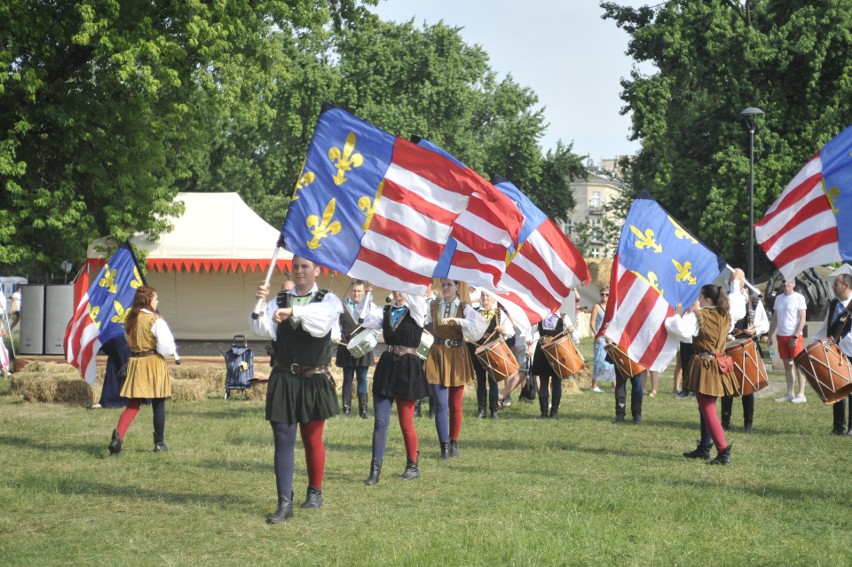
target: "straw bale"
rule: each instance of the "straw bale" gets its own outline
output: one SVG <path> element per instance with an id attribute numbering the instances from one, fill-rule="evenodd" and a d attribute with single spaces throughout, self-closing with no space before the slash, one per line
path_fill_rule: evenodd
<path id="1" fill-rule="evenodd" d="M 203 384 L 207 393 L 217 393 L 224 390 L 226 374 L 226 370 L 222 367 L 207 365 L 185 365 L 169 367 L 169 373 L 173 380 L 179 380 L 196 381 Z"/>
<path id="2" fill-rule="evenodd" d="M 265 401 L 266 397 L 268 382 L 265 380 L 253 382 L 249 388 L 245 390 L 245 395 L 248 400 L 257 401 Z"/>
<path id="3" fill-rule="evenodd" d="M 31 361 L 20 371 L 30 373 L 53 374 L 66 374 L 72 372 L 78 372 L 71 364 L 46 361 Z"/>
<path id="4" fill-rule="evenodd" d="M 172 395 L 171 400 L 178 402 L 194 402 L 206 399 L 207 395 L 207 385 L 203 380 L 183 379 L 172 379 L 171 385 L 172 387 Z"/>
<path id="5" fill-rule="evenodd" d="M 35 372 L 22 372 L 15 375 L 12 387 L 13 393 L 21 396 L 26 402 L 54 403 L 87 406 L 93 405 L 95 390 L 81 379 L 79 373 L 71 367 L 72 372 L 63 374 Z"/>

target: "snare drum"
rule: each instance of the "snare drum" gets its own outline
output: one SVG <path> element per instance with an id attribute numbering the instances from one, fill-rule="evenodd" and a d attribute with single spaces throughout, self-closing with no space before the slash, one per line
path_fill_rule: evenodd
<path id="1" fill-rule="evenodd" d="M 542 351 L 556 375 L 563 379 L 569 378 L 583 368 L 585 361 L 578 351 L 570 335 L 566 335 L 556 338 L 547 344 L 541 344 Z"/>
<path id="2" fill-rule="evenodd" d="M 629 358 L 625 351 L 617 343 L 609 343 L 604 346 L 614 365 L 625 379 L 630 378 L 639 374 L 646 369 Z"/>
<path id="3" fill-rule="evenodd" d="M 515 357 L 502 337 L 500 337 L 476 348 L 475 354 L 484 366 L 491 374 L 495 381 L 499 382 L 507 379 L 515 375 L 519 369 L 519 365 Z"/>
<path id="4" fill-rule="evenodd" d="M 430 333 L 424 329 L 422 332 L 419 346 L 417 348 L 415 353 L 418 358 L 425 361 L 428 357 L 429 351 L 434 341 L 434 336 Z"/>
<path id="5" fill-rule="evenodd" d="M 741 396 L 747 396 L 766 387 L 768 383 L 767 373 L 763 361 L 759 355 L 756 344 L 751 337 L 729 342 L 726 345 L 726 354 L 733 358 L 734 366 L 732 372 L 736 382 L 738 390 Z"/>
<path id="6" fill-rule="evenodd" d="M 347 345 L 347 349 L 354 358 L 360 358 L 368 354 L 375 348 L 378 343 L 378 333 L 371 329 L 363 329 L 351 338 Z"/>
<path id="7" fill-rule="evenodd" d="M 848 394 L 852 393 L 852 366 L 847 358 L 831 338 L 824 338 L 813 342 L 795 357 L 795 364 L 804 375 L 809 383 L 825 404 L 831 404 L 843 400 Z"/>

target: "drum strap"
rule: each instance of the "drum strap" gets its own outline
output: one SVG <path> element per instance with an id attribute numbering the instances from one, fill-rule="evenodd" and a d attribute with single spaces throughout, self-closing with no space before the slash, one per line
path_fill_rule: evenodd
<path id="1" fill-rule="evenodd" d="M 852 301 L 851 301 L 844 310 L 838 317 L 831 326 L 829 335 L 834 339 L 835 343 L 839 343 L 842 337 L 849 332 L 850 324 L 852 324 L 850 317 L 852 313 L 849 308 L 852 308 Z M 836 304 L 832 302 L 830 314 L 833 314 L 833 310 Z"/>

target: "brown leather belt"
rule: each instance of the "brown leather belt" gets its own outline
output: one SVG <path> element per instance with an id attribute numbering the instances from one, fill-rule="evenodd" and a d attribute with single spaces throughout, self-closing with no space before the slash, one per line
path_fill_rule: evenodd
<path id="1" fill-rule="evenodd" d="M 301 365 L 294 363 L 289 365 L 277 364 L 273 368 L 297 375 L 302 375 L 319 373 L 328 372 L 328 365 L 314 366 Z"/>
<path id="2" fill-rule="evenodd" d="M 141 351 L 135 352 L 131 351 L 130 357 L 133 358 L 137 358 L 150 356 L 156 354 L 156 350 L 150 350 L 146 351 Z"/>
<path id="3" fill-rule="evenodd" d="M 387 345 L 387 351 L 392 353 L 398 356 L 409 354 L 416 354 L 417 350 L 416 348 L 406 347 L 398 345 Z"/>

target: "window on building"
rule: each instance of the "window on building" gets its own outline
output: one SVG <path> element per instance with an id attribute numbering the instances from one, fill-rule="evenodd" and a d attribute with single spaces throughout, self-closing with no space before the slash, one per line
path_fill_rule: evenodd
<path id="1" fill-rule="evenodd" d="M 596 242 L 602 242 L 603 237 L 602 223 L 600 217 L 591 217 L 590 220 L 590 237 L 591 241 Z"/>
<path id="2" fill-rule="evenodd" d="M 562 229 L 564 233 L 568 236 L 570 236 L 572 232 L 573 224 L 572 220 L 568 218 L 563 224 Z"/>
<path id="3" fill-rule="evenodd" d="M 589 207 L 593 209 L 597 209 L 601 208 L 601 193 L 598 191 L 592 191 Z"/>

